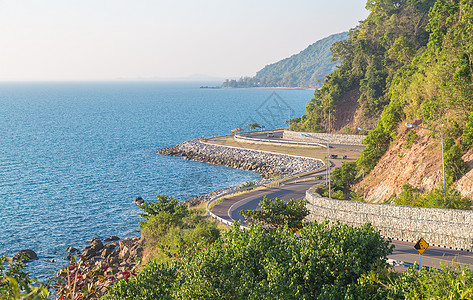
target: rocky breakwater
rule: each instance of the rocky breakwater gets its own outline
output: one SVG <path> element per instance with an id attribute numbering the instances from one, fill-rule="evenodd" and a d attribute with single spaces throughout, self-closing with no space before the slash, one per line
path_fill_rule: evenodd
<path id="1" fill-rule="evenodd" d="M 253 150 L 243 149 L 203 143 L 200 139 L 194 139 L 179 144 L 170 148 L 165 148 L 158 151 L 159 154 L 174 156 L 179 156 L 185 159 L 193 160 L 257 172 L 264 178 L 282 177 L 292 175 L 317 169 L 324 164 L 319 160 L 280 154 L 276 154 Z"/>

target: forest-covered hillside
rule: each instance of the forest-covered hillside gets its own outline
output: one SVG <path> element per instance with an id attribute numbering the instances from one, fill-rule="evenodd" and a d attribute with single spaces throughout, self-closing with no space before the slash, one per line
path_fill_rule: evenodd
<path id="1" fill-rule="evenodd" d="M 317 88 L 321 87 L 325 76 L 333 72 L 338 64 L 337 62 L 331 62 L 332 55 L 329 49 L 333 43 L 347 38 L 347 32 L 335 34 L 318 41 L 297 54 L 272 64 L 266 66 L 253 77 L 243 77 L 238 80 L 226 80 L 221 87 L 245 88 L 248 87 L 288 87 L 311 88 Z"/>
<path id="2" fill-rule="evenodd" d="M 444 134 L 445 165 L 448 184 L 451 185 L 462 177 L 469 168 L 461 157 L 471 149 L 473 142 L 473 65 L 473 1 L 451 0 L 380 0 L 368 2 L 366 7 L 371 11 L 369 17 L 358 26 L 350 31 L 348 39 L 334 44 L 331 49 L 335 59 L 341 62 L 340 67 L 328 77 L 322 89 L 315 91 L 314 97 L 306 106 L 307 114 L 302 117 L 295 129 L 310 131 L 326 131 L 328 127 L 328 113 L 332 115 L 332 129 L 345 132 L 354 132 L 358 126 L 371 130 L 365 140 L 367 146 L 357 162 L 358 171 L 366 175 L 377 167 L 378 162 L 393 145 L 400 142 L 407 142 L 407 147 L 418 139 L 418 135 L 431 135 L 433 139 L 425 152 L 417 153 L 417 157 L 440 154 L 440 138 L 430 131 L 416 131 L 406 136 L 405 121 L 440 131 Z M 383 164 L 387 165 L 402 160 L 404 153 L 399 152 L 397 157 L 384 158 Z M 398 140 L 402 134 L 403 140 Z M 399 187 L 404 183 L 398 182 Z"/>

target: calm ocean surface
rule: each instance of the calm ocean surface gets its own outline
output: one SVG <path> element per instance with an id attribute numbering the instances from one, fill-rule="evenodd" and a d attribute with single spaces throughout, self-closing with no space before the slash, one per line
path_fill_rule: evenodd
<path id="1" fill-rule="evenodd" d="M 235 127 L 248 128 L 247 124 L 257 122 L 269 128 L 281 127 L 291 111 L 291 117 L 303 115 L 307 101 L 312 98 L 313 91 L 301 90 L 239 89 L 200 89 L 200 83 L 0 83 L 0 254 L 12 255 L 21 249 L 30 248 L 37 252 L 39 259 L 29 264 L 28 269 L 35 276 L 41 279 L 65 265 L 66 246 L 84 247 L 87 240 L 115 235 L 121 237 L 138 236 L 139 209 L 131 201 L 138 195 L 149 201 L 154 201 L 157 194 L 175 195 L 181 201 L 208 192 L 259 178 L 255 173 L 159 155 L 155 151 L 195 137 L 227 134 Z M 44 262 L 53 257 L 56 263 Z"/>

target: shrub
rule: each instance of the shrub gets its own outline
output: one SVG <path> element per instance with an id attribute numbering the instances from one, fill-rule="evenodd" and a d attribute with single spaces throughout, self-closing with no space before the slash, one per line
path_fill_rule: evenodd
<path id="1" fill-rule="evenodd" d="M 345 162 L 339 167 L 335 169 L 331 175 L 331 179 L 333 180 L 333 188 L 337 189 L 341 189 L 346 192 L 347 192 L 356 181 L 358 170 L 356 162 Z"/>
<path id="2" fill-rule="evenodd" d="M 117 283 L 113 287 L 103 299 L 110 300 L 121 299 L 125 300 L 158 299 L 173 299 L 172 295 L 175 288 L 174 287 L 178 279 L 176 267 L 172 264 L 157 263 L 156 261 L 150 261 L 136 277 L 131 278 L 127 281 L 122 280 Z"/>
<path id="3" fill-rule="evenodd" d="M 161 212 L 168 212 L 172 214 L 176 214 L 183 217 L 187 212 L 187 207 L 183 205 L 179 205 L 178 201 L 175 197 L 164 195 L 157 196 L 158 201 L 154 202 L 147 202 L 143 203 L 140 207 L 144 212 L 139 215 L 147 220 L 151 216 L 159 214 Z"/>
<path id="4" fill-rule="evenodd" d="M 470 113 L 466 126 L 465 130 L 463 131 L 462 140 L 462 147 L 465 151 L 470 149 L 473 144 L 473 113 Z"/>
<path id="5" fill-rule="evenodd" d="M 30 277 L 29 273 L 24 271 L 24 264 L 21 262 L 13 262 L 12 259 L 5 256 L 0 256 L 0 299 L 31 299 L 33 300 L 48 299 L 49 293 L 46 285 Z"/>
<path id="6" fill-rule="evenodd" d="M 255 184 L 255 182 L 251 181 L 246 181 L 240 185 L 240 188 L 244 188 L 254 186 Z"/>
<path id="7" fill-rule="evenodd" d="M 411 206 L 420 207 L 424 206 L 424 200 L 422 196 L 422 193 L 416 188 L 408 183 L 407 183 L 402 186 L 402 191 L 398 197 L 394 199 L 394 203 L 397 205 L 404 205 Z"/>
<path id="8" fill-rule="evenodd" d="M 306 208 L 307 200 L 298 200 L 292 199 L 287 202 L 279 198 L 269 199 L 265 196 L 263 200 L 259 204 L 262 210 L 244 210 L 240 213 L 246 218 L 244 219 L 252 223 L 258 223 L 273 227 L 288 226 L 291 228 L 302 228 L 302 222 L 309 213 L 308 209 Z"/>
<path id="9" fill-rule="evenodd" d="M 460 147 L 458 144 L 454 144 L 445 151 L 445 172 L 449 182 L 453 182 L 457 180 L 466 172 L 468 168 L 466 164 L 462 158 L 463 155 Z"/>
<path id="10" fill-rule="evenodd" d="M 406 137 L 406 142 L 403 146 L 403 148 L 407 149 L 412 147 L 412 145 L 414 142 L 418 137 L 417 133 L 413 130 L 410 130 Z"/>
<path id="11" fill-rule="evenodd" d="M 182 284 L 177 291 L 177 298 L 196 299 L 321 299 L 343 298 L 350 287 L 356 285 L 358 278 L 377 264 L 384 265 L 387 256 L 393 248 L 368 224 L 358 228 L 338 223 L 330 225 L 326 222 L 320 224 L 314 223 L 304 226 L 299 238 L 292 234 L 288 228 L 264 229 L 254 226 L 247 230 L 242 230 L 236 225 L 220 239 L 206 250 L 188 261 L 183 267 L 182 274 L 185 274 Z"/>
<path id="12" fill-rule="evenodd" d="M 471 206 L 471 202 L 469 198 L 461 196 L 461 193 L 454 189 L 454 188 L 451 184 L 447 186 L 446 199 L 443 187 L 443 183 L 441 183 L 429 193 L 423 193 L 418 189 L 408 183 L 403 185 L 403 189 L 399 196 L 394 198 L 394 203 L 397 205 L 405 205 L 418 207 L 422 207 L 445 208 L 445 198 L 446 200 L 447 208 L 454 209 L 469 210 Z"/>

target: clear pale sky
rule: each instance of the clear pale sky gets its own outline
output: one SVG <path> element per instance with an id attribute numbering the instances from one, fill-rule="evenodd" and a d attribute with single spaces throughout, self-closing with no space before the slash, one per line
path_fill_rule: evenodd
<path id="1" fill-rule="evenodd" d="M 331 34 L 349 30 L 367 17 L 368 13 L 365 9 L 366 0 L 197 0 L 0 0 L 0 81 L 43 80 L 80 80 L 153 79 L 189 76 L 195 74 L 203 74 L 225 78 L 245 76 L 252 76 L 264 66 L 299 52 L 309 45 Z"/>

